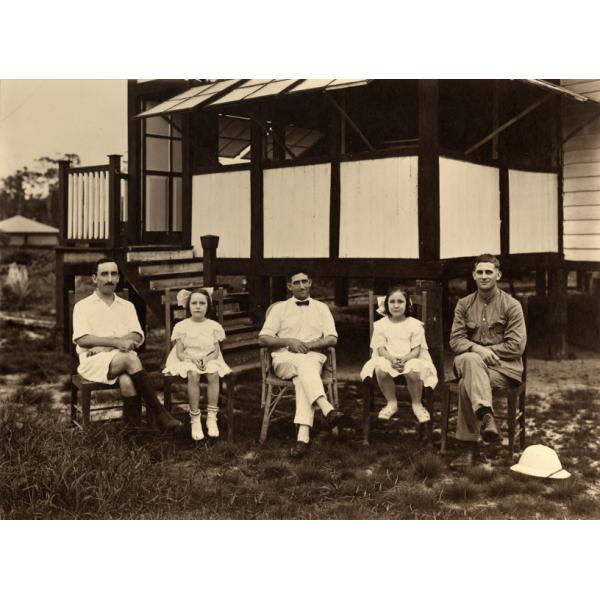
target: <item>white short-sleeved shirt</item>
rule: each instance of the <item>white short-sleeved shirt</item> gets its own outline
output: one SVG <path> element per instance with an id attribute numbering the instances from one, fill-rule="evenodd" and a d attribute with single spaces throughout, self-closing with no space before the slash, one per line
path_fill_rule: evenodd
<path id="1" fill-rule="evenodd" d="M 408 317 L 404 320 L 399 322 L 393 322 L 387 316 L 374 323 L 373 334 L 371 341 L 371 347 L 374 351 L 383 346 L 388 352 L 394 356 L 401 357 L 409 353 L 411 349 L 420 346 L 422 351 L 427 350 L 428 348 L 424 332 L 424 327 L 421 321 L 412 317 Z"/>
<path id="2" fill-rule="evenodd" d="M 259 336 L 265 335 L 274 337 L 289 338 L 294 338 L 304 342 L 313 341 L 321 337 L 332 336 L 338 337 L 333 317 L 329 308 L 326 304 L 310 297 L 308 306 L 298 306 L 296 298 L 292 297 L 286 301 L 275 304 L 269 313 L 263 327 L 259 333 Z"/>
<path id="3" fill-rule="evenodd" d="M 204 353 L 208 353 L 214 350 L 215 343 L 225 340 L 225 332 L 220 323 L 210 319 L 206 319 L 201 322 L 194 321 L 189 317 L 175 324 L 172 332 L 171 339 L 173 341 L 181 340 L 185 350 L 194 350 Z"/>
<path id="4" fill-rule="evenodd" d="M 144 335 L 134 305 L 114 294 L 112 303 L 109 307 L 95 292 L 76 303 L 73 312 L 73 333 L 72 340 L 75 344 L 78 339 L 86 335 L 91 335 L 101 337 L 121 337 L 133 332 L 138 333 L 144 341 Z M 81 354 L 89 350 L 76 345 L 77 354 Z"/>

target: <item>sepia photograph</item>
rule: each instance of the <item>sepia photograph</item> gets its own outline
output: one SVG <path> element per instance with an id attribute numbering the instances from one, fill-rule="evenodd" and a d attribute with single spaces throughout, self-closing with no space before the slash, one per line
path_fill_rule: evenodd
<path id="1" fill-rule="evenodd" d="M 351 7 L 342 12 L 308 1 L 301 10 L 272 3 L 264 21 L 257 6 L 188 8 L 153 15 L 149 29 L 111 1 L 76 22 L 56 5 L 36 9 L 35 43 L 11 37 L 15 61 L 0 69 L 0 532 L 5 542 L 0 561 L 14 566 L 9 590 L 14 597 L 31 563 L 49 575 L 30 579 L 51 597 L 74 598 L 97 572 L 93 596 L 134 594 L 148 599 L 181 593 L 303 599 L 308 594 L 360 598 L 403 593 L 462 599 L 506 596 L 490 578 L 500 568 L 535 586 L 530 572 L 543 573 L 544 598 L 594 594 L 586 579 L 549 581 L 552 572 L 593 571 L 590 548 L 600 512 L 600 77 L 586 45 L 592 23 L 570 43 L 541 45 L 551 30 L 504 13 L 492 32 L 486 20 L 463 22 L 463 3 L 428 13 L 423 7 L 397 15 Z M 456 586 L 459 562 L 470 562 L 470 583 Z M 55 19 L 67 33 L 50 38 L 42 23 Z M 563 24 L 582 23 L 572 8 Z M 576 46 L 578 62 L 560 48 Z M 309 559 L 314 576 L 299 573 Z"/>

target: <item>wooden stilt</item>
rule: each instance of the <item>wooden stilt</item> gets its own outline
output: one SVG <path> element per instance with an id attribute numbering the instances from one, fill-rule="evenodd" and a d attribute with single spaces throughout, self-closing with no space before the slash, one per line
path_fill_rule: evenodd
<path id="1" fill-rule="evenodd" d="M 540 268 L 535 270 L 536 284 L 536 296 L 541 297 L 546 296 L 547 287 L 546 280 L 546 269 Z"/>
<path id="2" fill-rule="evenodd" d="M 559 269 L 552 269 L 548 271 L 548 320 L 547 327 L 549 335 L 548 345 L 550 358 L 555 359 L 561 359 L 567 356 L 567 343 L 566 339 L 567 327 L 567 281 L 565 269 L 561 268 Z"/>
<path id="3" fill-rule="evenodd" d="M 336 277 L 334 280 L 334 300 L 335 306 L 342 307 L 348 306 L 348 302 L 349 282 L 348 278 L 344 277 Z"/>

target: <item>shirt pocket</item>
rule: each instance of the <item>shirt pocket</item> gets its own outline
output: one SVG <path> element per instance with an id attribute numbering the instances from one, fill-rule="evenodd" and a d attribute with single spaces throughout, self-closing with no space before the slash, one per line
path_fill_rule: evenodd
<path id="1" fill-rule="evenodd" d="M 504 332 L 506 328 L 507 319 L 505 316 L 501 316 L 492 323 L 491 328 L 494 333 L 502 335 Z"/>

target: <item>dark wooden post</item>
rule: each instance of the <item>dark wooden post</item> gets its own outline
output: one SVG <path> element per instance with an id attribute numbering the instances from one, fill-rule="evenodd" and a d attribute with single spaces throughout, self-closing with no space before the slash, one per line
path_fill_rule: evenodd
<path id="1" fill-rule="evenodd" d="M 63 246 L 66 245 L 68 237 L 68 212 L 69 208 L 68 203 L 68 170 L 70 166 L 70 160 L 59 160 L 59 182 L 59 245 Z"/>
<path id="2" fill-rule="evenodd" d="M 349 290 L 349 279 L 346 277 L 334 277 L 334 300 L 335 306 L 342 307 L 348 306 L 349 302 L 348 294 Z"/>
<path id="3" fill-rule="evenodd" d="M 251 126 L 250 202 L 251 206 L 251 257 L 254 273 L 260 272 L 259 267 L 263 259 L 264 245 L 264 229 L 263 168 L 264 146 L 264 133 L 260 123 L 252 119 Z M 268 305 L 270 294 L 269 277 L 253 274 L 248 276 L 248 288 L 250 296 L 250 306 L 257 320 L 261 320 Z"/>
<path id="4" fill-rule="evenodd" d="M 109 155 L 108 186 L 109 190 L 108 205 L 109 245 L 112 249 L 118 247 L 120 243 L 119 235 L 120 231 L 120 207 L 121 199 L 120 195 L 121 183 L 120 163 L 121 155 Z"/>
<path id="5" fill-rule="evenodd" d="M 203 251 L 203 279 L 205 287 L 216 287 L 216 256 L 219 240 L 219 236 L 209 235 L 205 235 L 200 238 Z"/>
<path id="6" fill-rule="evenodd" d="M 586 291 L 585 290 L 586 279 L 586 275 L 585 271 L 577 270 L 576 273 L 576 287 L 577 291 L 582 292 Z"/>
<path id="7" fill-rule="evenodd" d="M 429 349 L 438 374 L 439 381 L 444 381 L 444 344 L 443 331 L 442 282 L 434 280 L 417 280 L 416 284 L 417 292 L 427 291 L 427 319 L 425 327 Z"/>
<path id="8" fill-rule="evenodd" d="M 536 296 L 541 297 L 546 296 L 546 269 L 542 268 L 536 268 L 535 274 Z"/>
<path id="9" fill-rule="evenodd" d="M 499 173 L 500 199 L 500 249 L 502 258 L 508 257 L 510 249 L 510 230 L 509 226 L 510 212 L 509 185 L 509 175 L 507 167 L 501 167 Z"/>
<path id="10" fill-rule="evenodd" d="M 287 285 L 286 276 L 275 276 L 271 278 L 271 286 L 270 303 L 275 302 L 281 300 L 285 300 L 287 296 Z"/>
<path id="11" fill-rule="evenodd" d="M 418 85 L 419 114 L 418 118 L 419 132 L 418 155 L 418 214 L 419 236 L 419 257 L 423 260 L 438 260 L 440 248 L 439 156 L 439 111 L 438 80 L 419 80 Z"/>
<path id="12" fill-rule="evenodd" d="M 329 254 L 331 259 L 339 258 L 341 212 L 341 156 L 342 148 L 345 144 L 344 138 L 345 132 L 342 126 L 343 117 L 333 104 L 329 103 L 328 107 L 330 152 L 331 170 L 330 197 L 330 220 L 329 243 Z M 336 306 L 348 306 L 348 279 L 344 277 L 334 277 L 334 302 Z M 345 98 L 342 98 L 342 105 L 345 109 Z"/>
<path id="13" fill-rule="evenodd" d="M 128 144 L 128 182 L 127 187 L 128 197 L 127 207 L 128 211 L 127 226 L 127 245 L 135 245 L 140 241 L 141 227 L 141 181 L 140 170 L 141 166 L 142 120 L 133 118 L 142 108 L 137 89 L 137 80 L 128 80 L 127 88 L 128 114 L 127 126 Z"/>
<path id="14" fill-rule="evenodd" d="M 67 273 L 65 269 L 63 253 L 57 250 L 56 254 L 55 283 L 55 306 L 56 312 L 55 347 L 58 351 L 62 346 L 62 350 L 67 354 L 71 352 L 71 325 L 72 317 L 70 313 L 71 308 L 69 305 L 68 295 L 70 291 L 75 289 L 75 278 L 73 274 Z"/>
<path id="15" fill-rule="evenodd" d="M 567 354 L 567 304 L 568 300 L 567 291 L 567 283 L 566 272 L 564 268 L 548 270 L 548 307 L 547 316 L 548 318 L 547 327 L 549 335 L 549 342 L 548 346 L 549 350 L 550 358 L 557 359 L 563 359 Z"/>

